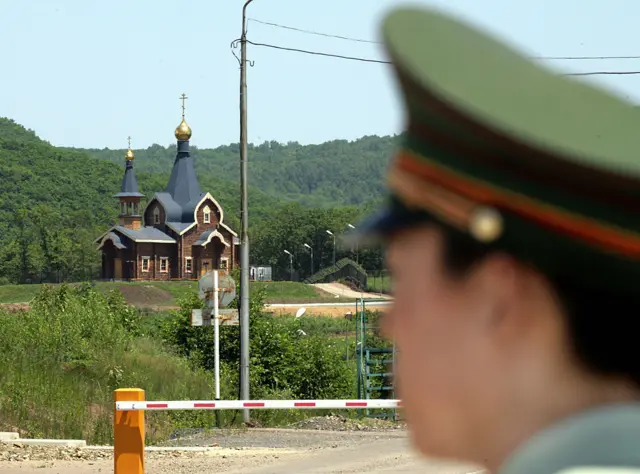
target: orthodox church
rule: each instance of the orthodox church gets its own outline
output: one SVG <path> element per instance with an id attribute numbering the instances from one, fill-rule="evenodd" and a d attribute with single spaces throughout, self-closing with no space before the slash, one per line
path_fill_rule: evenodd
<path id="1" fill-rule="evenodd" d="M 224 211 L 210 193 L 201 191 L 189 148 L 192 131 L 185 119 L 184 93 L 182 98 L 182 120 L 174 132 L 177 142 L 177 153 L 165 192 L 156 192 L 141 212 L 141 201 L 144 196 L 139 190 L 133 167 L 134 155 L 130 144 L 125 156 L 125 168 L 120 191 L 113 196 L 119 200 L 120 210 L 117 224 L 110 228 L 95 241 L 102 256 L 101 278 L 105 280 L 183 280 L 196 279 L 208 270 L 215 269 L 229 271 L 238 265 L 239 241 L 237 234 L 224 223 Z"/>

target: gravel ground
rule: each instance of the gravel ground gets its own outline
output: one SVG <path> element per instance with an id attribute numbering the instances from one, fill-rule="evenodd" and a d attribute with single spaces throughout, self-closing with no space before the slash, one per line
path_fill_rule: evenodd
<path id="1" fill-rule="evenodd" d="M 161 474 L 177 473 L 186 474 L 209 472 L 213 469 L 217 472 L 224 472 L 251 467 L 258 465 L 265 466 L 280 460 L 304 456 L 304 450 L 285 448 L 248 448 L 244 447 L 226 448 L 221 447 L 205 451 L 149 451 L 145 454 L 146 472 Z M 113 450 L 108 448 L 101 449 L 96 447 L 86 448 L 71 448 L 26 446 L 19 443 L 0 443 L 0 474 L 52 473 L 86 474 L 113 472 Z M 192 446 L 202 445 L 204 443 L 193 443 Z"/>
<path id="2" fill-rule="evenodd" d="M 393 472 L 400 473 L 463 474 L 474 472 L 473 468 L 436 462 L 425 463 L 412 454 L 404 425 L 378 420 L 349 420 L 335 415 L 305 420 L 286 429 L 197 430 L 183 431 L 180 436 L 163 443 L 159 449 L 169 449 L 164 451 L 148 451 L 145 456 L 145 473 L 150 474 L 199 474 L 211 472 L 234 474 L 368 473 L 372 474 Z M 70 448 L 25 446 L 18 442 L 0 443 L 0 474 L 105 474 L 113 471 L 113 450 L 106 448 Z M 207 448 L 207 451 L 179 451 L 171 449 L 192 448 Z"/>
<path id="3" fill-rule="evenodd" d="M 323 417 L 312 417 L 289 426 L 292 428 L 321 430 L 342 431 L 379 431 L 383 432 L 390 431 L 396 431 L 406 429 L 406 424 L 402 422 L 395 422 L 382 419 L 366 418 L 356 420 L 331 414 Z"/>
<path id="4" fill-rule="evenodd" d="M 284 430 L 256 429 L 248 432 L 238 431 L 207 431 L 193 436 L 180 438 L 163 443 L 162 446 L 181 447 L 211 446 L 229 449 L 250 448 L 283 449 L 311 450 L 342 447 L 359 444 L 368 440 L 390 439 L 394 438 L 405 437 L 404 433 L 353 432 L 309 430 Z"/>
<path id="5" fill-rule="evenodd" d="M 216 448 L 205 453 L 181 452 L 151 452 L 146 455 L 145 474 L 202 474 L 212 472 L 230 474 L 381 474 L 389 473 L 424 474 L 481 474 L 475 467 L 456 464 L 422 460 L 415 456 L 409 447 L 406 439 L 398 433 L 378 437 L 371 433 L 338 432 L 343 436 L 360 436 L 360 442 L 327 446 L 318 449 L 306 448 Z M 11 456 L 14 461 L 0 461 L 0 474 L 105 474 L 113 471 L 112 452 L 107 450 L 79 449 L 35 449 L 31 447 L 14 448 L 10 450 L 20 449 L 20 454 Z M 315 435 L 324 436 L 316 430 Z"/>
<path id="6" fill-rule="evenodd" d="M 331 415 L 324 417 L 317 417 L 304 420 L 284 429 L 264 429 L 258 428 L 230 430 L 182 430 L 179 436 L 158 445 L 178 447 L 212 446 L 226 448 L 263 448 L 280 449 L 284 448 L 307 449 L 316 449 L 341 447 L 356 444 L 368 439 L 370 440 L 393 437 L 406 436 L 404 424 L 375 419 L 353 420 L 339 416 Z"/>

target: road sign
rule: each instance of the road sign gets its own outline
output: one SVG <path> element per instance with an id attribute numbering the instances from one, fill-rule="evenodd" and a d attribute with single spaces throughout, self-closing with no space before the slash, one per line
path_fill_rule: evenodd
<path id="1" fill-rule="evenodd" d="M 191 316 L 191 326 L 209 326 L 213 325 L 213 309 L 209 308 L 203 309 L 193 309 Z M 234 326 L 239 324 L 239 317 L 237 309 L 219 309 L 219 317 L 220 325 L 225 326 Z"/>
<path id="2" fill-rule="evenodd" d="M 234 279 L 229 275 L 225 274 L 224 272 L 218 271 L 219 277 L 219 301 L 218 303 L 220 308 L 225 308 L 233 301 L 236 296 L 236 287 Z M 199 279 L 198 286 L 199 294 L 198 292 L 199 298 L 205 300 L 207 306 L 213 307 L 213 302 L 214 280 L 213 271 L 209 271 Z"/>

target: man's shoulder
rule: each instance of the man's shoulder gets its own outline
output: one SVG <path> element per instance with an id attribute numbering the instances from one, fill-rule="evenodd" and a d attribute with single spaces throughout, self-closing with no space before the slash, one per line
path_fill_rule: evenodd
<path id="1" fill-rule="evenodd" d="M 571 416 L 557 422 L 538 433 L 521 446 L 504 465 L 500 474 L 640 474 L 640 452 L 636 443 L 640 436 L 640 404 L 635 403 L 604 406 Z"/>
<path id="2" fill-rule="evenodd" d="M 555 474 L 640 474 L 640 467 L 624 467 L 610 466 L 612 467 L 604 466 L 580 466 L 576 467 L 566 468 L 556 472 Z"/>

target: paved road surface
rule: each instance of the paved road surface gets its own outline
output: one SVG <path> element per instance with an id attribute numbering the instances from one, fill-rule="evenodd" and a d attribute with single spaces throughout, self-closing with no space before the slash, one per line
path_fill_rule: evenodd
<path id="1" fill-rule="evenodd" d="M 420 460 L 412 451 L 405 436 L 355 436 L 354 442 L 320 446 L 272 447 L 254 447 L 243 449 L 223 447 L 205 454 L 149 454 L 147 458 L 146 474 L 200 474 L 207 473 L 248 474 L 353 474 L 361 473 L 376 474 L 390 473 L 463 474 L 478 472 L 476 467 L 449 463 Z M 91 461 L 46 461 L 0 462 L 0 474 L 106 474 L 114 471 L 112 457 Z M 336 438 L 346 441 L 349 435 Z"/>
<path id="2" fill-rule="evenodd" d="M 361 473 L 378 474 L 387 473 L 460 474 L 478 471 L 474 466 L 464 466 L 456 464 L 431 461 L 423 461 L 413 454 L 407 444 L 406 439 L 398 438 L 384 440 L 370 441 L 366 444 L 347 448 L 325 449 L 317 453 L 291 459 L 285 459 L 280 462 L 247 470 L 243 468 L 237 470 L 225 471 L 234 474 L 275 474 L 279 473 L 288 474 L 334 474 Z"/>

